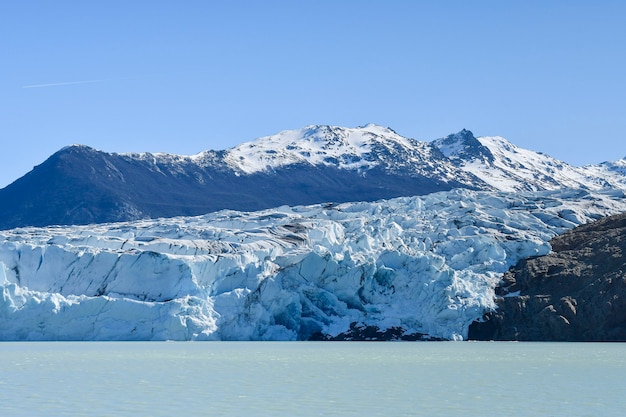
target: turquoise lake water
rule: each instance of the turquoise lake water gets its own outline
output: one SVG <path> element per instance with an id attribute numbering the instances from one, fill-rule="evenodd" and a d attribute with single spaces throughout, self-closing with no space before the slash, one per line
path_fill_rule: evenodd
<path id="1" fill-rule="evenodd" d="M 624 416 L 626 407 L 626 344 L 424 342 L 418 343 L 236 342 L 33 342 L 20 343 L 0 342 L 0 416 L 396 416 Z"/>

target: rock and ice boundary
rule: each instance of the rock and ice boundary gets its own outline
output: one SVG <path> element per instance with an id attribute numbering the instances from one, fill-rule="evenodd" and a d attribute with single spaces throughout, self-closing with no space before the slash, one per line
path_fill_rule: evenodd
<path id="1" fill-rule="evenodd" d="M 549 239 L 575 226 L 607 215 L 626 211 L 626 196 L 620 191 L 595 192 L 568 190 L 529 193 L 481 192 L 457 189 L 418 197 L 407 197 L 370 203 L 284 207 L 251 213 L 223 211 L 202 216 L 68 227 L 22 228 L 0 232 L 0 340 L 306 340 L 315 335 L 335 336 L 349 330 L 351 325 L 370 326 L 383 330 L 392 328 L 436 338 L 459 340 L 466 338 L 469 324 L 494 307 L 494 289 L 503 273 L 521 258 L 549 253 Z"/>

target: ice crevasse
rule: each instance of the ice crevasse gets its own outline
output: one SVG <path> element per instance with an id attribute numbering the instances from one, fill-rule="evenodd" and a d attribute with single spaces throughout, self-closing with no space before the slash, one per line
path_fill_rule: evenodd
<path id="1" fill-rule="evenodd" d="M 0 340 L 306 340 L 317 334 L 332 336 L 347 332 L 352 323 L 384 329 L 397 328 L 435 338 L 461 340 L 466 337 L 469 324 L 494 307 L 494 289 L 502 273 L 522 258 L 549 253 L 549 239 L 584 222 L 626 210 L 626 199 L 621 191 L 562 190 L 523 194 L 454 190 L 417 197 L 406 197 L 370 203 L 350 203 L 276 208 L 257 212 L 222 211 L 201 216 L 82 226 L 14 229 L 0 232 Z"/>

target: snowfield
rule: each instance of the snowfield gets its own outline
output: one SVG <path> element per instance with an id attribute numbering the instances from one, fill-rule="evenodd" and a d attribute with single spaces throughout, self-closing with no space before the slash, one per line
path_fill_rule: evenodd
<path id="1" fill-rule="evenodd" d="M 469 324 L 494 307 L 494 288 L 502 273 L 521 258 L 549 253 L 549 239 L 581 223 L 626 210 L 626 199 L 622 191 L 559 190 L 523 193 L 456 190 L 417 197 L 407 197 L 370 203 L 350 203 L 276 208 L 257 212 L 222 211 L 201 216 L 70 227 L 25 228 L 0 231 L 0 340 L 305 340 L 316 334 L 334 336 L 349 330 L 351 323 L 385 329 L 395 327 L 436 338 L 459 340 L 466 338 Z"/>

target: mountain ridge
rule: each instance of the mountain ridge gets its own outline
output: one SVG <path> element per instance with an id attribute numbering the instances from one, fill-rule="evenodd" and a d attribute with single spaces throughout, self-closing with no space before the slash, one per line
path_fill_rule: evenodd
<path id="1" fill-rule="evenodd" d="M 81 144 L 63 148 L 24 176 L 0 191 L 0 230 L 14 227 L 82 224 L 199 214 L 225 209 L 250 211 L 285 205 L 297 205 L 330 202 L 366 201 L 424 194 L 456 188 L 495 191 L 534 191 L 564 188 L 600 189 L 607 188 L 626 189 L 626 160 L 578 168 L 536 152 L 524 150 L 499 137 L 475 137 L 469 129 L 429 143 L 401 136 L 391 129 L 371 124 L 355 128 L 313 125 L 264 137 L 224 150 L 208 150 L 189 156 L 160 153 L 106 153 Z"/>

